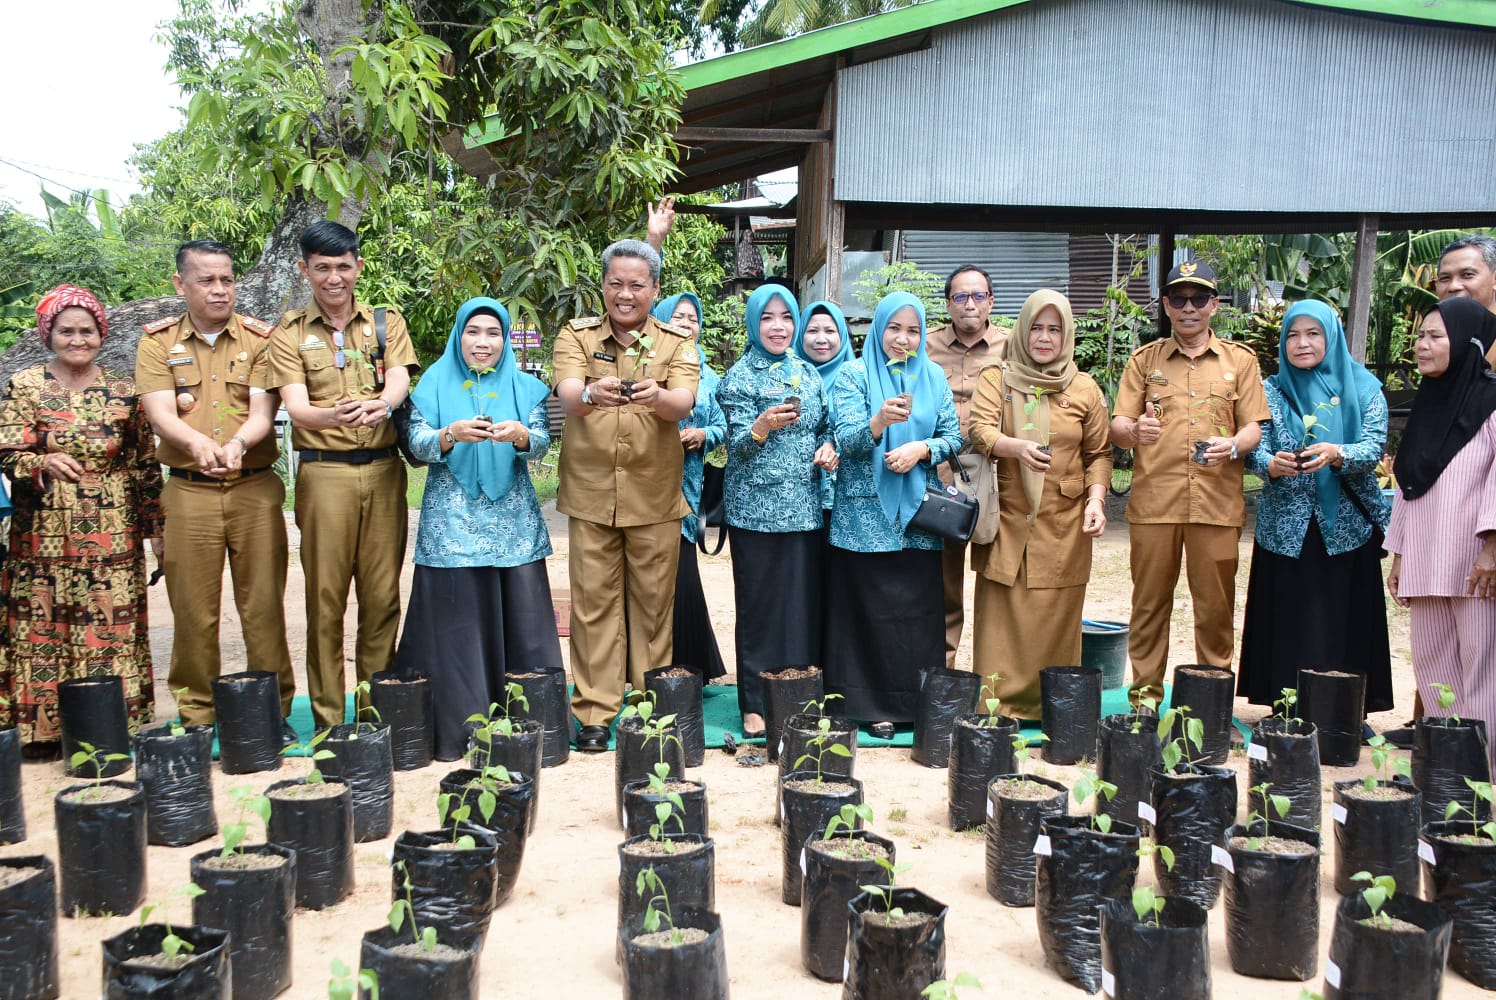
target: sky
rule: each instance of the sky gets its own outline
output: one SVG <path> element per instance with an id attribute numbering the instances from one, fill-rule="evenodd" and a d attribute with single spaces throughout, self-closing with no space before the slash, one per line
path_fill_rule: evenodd
<path id="1" fill-rule="evenodd" d="M 166 47 L 155 39 L 158 25 L 176 14 L 177 0 L 52 0 L 40 4 L 3 0 L 0 28 L 9 43 L 0 67 L 0 93 L 6 94 L 0 132 L 0 198 L 30 215 L 45 216 L 40 186 L 65 199 L 71 189 L 108 189 L 117 205 L 140 186 L 128 162 L 136 143 L 149 142 L 171 131 L 181 122 L 182 97 L 165 69 Z"/>

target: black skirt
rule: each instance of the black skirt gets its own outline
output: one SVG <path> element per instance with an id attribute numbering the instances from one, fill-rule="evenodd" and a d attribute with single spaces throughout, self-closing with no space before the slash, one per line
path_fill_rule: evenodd
<path id="1" fill-rule="evenodd" d="M 721 656 L 706 603 L 698 566 L 696 544 L 682 536 L 674 603 L 672 664 L 686 667 L 702 675 L 705 681 L 724 676 L 727 671 Z"/>
<path id="2" fill-rule="evenodd" d="M 908 723 L 914 721 L 921 671 L 945 667 L 945 634 L 941 552 L 910 549 L 888 553 L 858 553 L 832 546 L 827 567 L 826 638 L 822 660 L 826 690 L 843 696 L 833 711 L 859 721 Z"/>
<path id="3" fill-rule="evenodd" d="M 729 531 L 734 582 L 736 616 L 735 641 L 739 712 L 760 714 L 764 712 L 760 675 L 787 667 L 817 664 L 822 644 L 822 591 L 824 544 L 822 531 L 767 533 L 731 527 Z"/>
<path id="4" fill-rule="evenodd" d="M 1327 553 L 1315 516 L 1311 517 L 1299 558 L 1275 554 L 1254 543 L 1245 609 L 1237 691 L 1252 704 L 1271 705 L 1284 688 L 1297 688 L 1300 668 L 1337 670 L 1366 676 L 1365 712 L 1381 712 L 1394 708 L 1387 626 L 1379 550 L 1372 542 L 1350 552 L 1332 556 Z"/>
<path id="5" fill-rule="evenodd" d="M 397 672 L 429 676 L 432 690 L 436 759 L 457 760 L 467 751 L 466 720 L 475 713 L 486 713 L 491 702 L 502 704 L 506 674 L 563 670 L 546 564 L 543 559 L 516 567 L 440 568 L 416 565 L 406 618 L 396 657 Z"/>

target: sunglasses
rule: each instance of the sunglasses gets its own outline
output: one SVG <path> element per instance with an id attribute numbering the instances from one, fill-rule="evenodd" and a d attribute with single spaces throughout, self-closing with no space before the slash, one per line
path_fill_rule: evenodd
<path id="1" fill-rule="evenodd" d="M 344 349 L 344 333 L 340 330 L 333 333 L 333 342 L 336 349 L 334 359 L 336 369 L 344 369 L 346 365 L 346 355 Z"/>
<path id="2" fill-rule="evenodd" d="M 1175 309 L 1182 309 L 1188 304 L 1197 309 L 1203 309 L 1216 296 L 1207 292 L 1200 292 L 1188 295 L 1175 293 L 1167 296 L 1169 304 Z"/>
<path id="3" fill-rule="evenodd" d="M 951 295 L 951 301 L 958 305 L 964 305 L 970 302 L 979 306 L 987 302 L 991 297 L 988 293 L 982 292 L 962 292 Z"/>

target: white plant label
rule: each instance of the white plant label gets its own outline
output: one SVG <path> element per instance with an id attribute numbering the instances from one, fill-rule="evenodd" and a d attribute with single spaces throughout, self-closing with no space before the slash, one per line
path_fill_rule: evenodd
<path id="1" fill-rule="evenodd" d="M 1338 965 L 1334 962 L 1327 959 L 1325 970 L 1325 980 L 1328 985 L 1336 989 L 1341 989 L 1341 971 Z"/>
<path id="2" fill-rule="evenodd" d="M 1339 803 L 1332 803 L 1331 808 L 1331 814 L 1334 822 L 1341 825 L 1345 825 L 1348 819 L 1348 813 L 1345 807 Z"/>
<path id="3" fill-rule="evenodd" d="M 844 955 L 844 960 L 842 974 L 842 981 L 845 983 L 848 978 L 849 972 L 849 960 Z"/>
<path id="4" fill-rule="evenodd" d="M 1052 853 L 1052 847 L 1049 835 L 1039 834 L 1033 846 L 1033 854 L 1040 856 L 1050 856 Z"/>
<path id="5" fill-rule="evenodd" d="M 1102 985 L 1102 991 L 1109 997 L 1114 997 L 1116 989 L 1115 976 L 1111 971 L 1103 967 L 1101 975 Z"/>
<path id="6" fill-rule="evenodd" d="M 1156 823 L 1157 819 L 1156 813 L 1151 804 L 1139 802 L 1137 812 L 1139 819 L 1143 820 L 1150 823 Z"/>
<path id="7" fill-rule="evenodd" d="M 784 801 L 781 797 L 779 814 L 781 823 L 785 822 L 786 814 Z"/>
<path id="8" fill-rule="evenodd" d="M 1219 845 L 1213 844 L 1211 848 L 1211 855 L 1213 863 L 1233 873 L 1234 873 L 1234 861 L 1228 850 L 1224 849 Z"/>
<path id="9" fill-rule="evenodd" d="M 995 816 L 995 810 L 992 800 L 989 798 L 986 804 L 986 817 L 991 818 Z"/>
<path id="10" fill-rule="evenodd" d="M 776 752 L 776 756 L 782 756 L 785 750 L 785 741 L 782 736 L 778 744 L 778 748 Z"/>
<path id="11" fill-rule="evenodd" d="M 1247 747 L 1247 756 L 1252 759 L 1263 761 L 1267 761 L 1269 757 L 1265 743 L 1253 742 Z"/>
<path id="12" fill-rule="evenodd" d="M 620 826 L 627 830 L 626 807 L 621 804 L 619 814 Z"/>
<path id="13" fill-rule="evenodd" d="M 802 847 L 800 854 L 800 870 L 803 878 L 807 873 L 807 864 L 806 849 Z"/>
<path id="14" fill-rule="evenodd" d="M 1418 844 L 1418 857 L 1431 865 L 1437 864 L 1434 852 L 1431 844 L 1420 837 Z"/>

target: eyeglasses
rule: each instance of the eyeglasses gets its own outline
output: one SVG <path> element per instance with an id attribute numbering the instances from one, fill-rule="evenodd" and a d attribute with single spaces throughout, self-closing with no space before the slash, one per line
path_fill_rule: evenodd
<path id="1" fill-rule="evenodd" d="M 1168 295 L 1167 300 L 1173 309 L 1183 309 L 1188 303 L 1198 310 L 1206 307 L 1215 296 L 1208 292 L 1200 292 L 1188 295 L 1174 293 Z"/>
<path id="2" fill-rule="evenodd" d="M 982 292 L 961 292 L 953 294 L 950 298 L 952 302 L 958 305 L 965 305 L 970 302 L 980 306 L 986 303 L 991 297 L 988 293 Z"/>
<path id="3" fill-rule="evenodd" d="M 344 338 L 342 330 L 338 330 L 333 332 L 333 342 L 336 350 L 334 359 L 336 369 L 344 369 L 346 364 L 346 355 L 344 351 Z"/>

